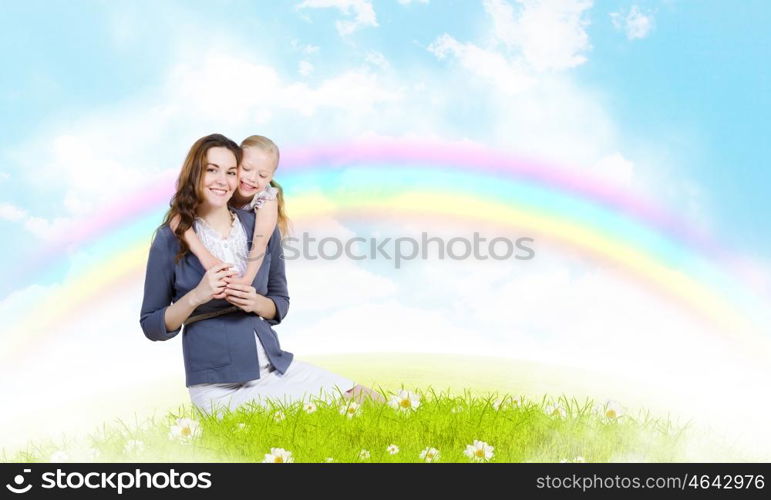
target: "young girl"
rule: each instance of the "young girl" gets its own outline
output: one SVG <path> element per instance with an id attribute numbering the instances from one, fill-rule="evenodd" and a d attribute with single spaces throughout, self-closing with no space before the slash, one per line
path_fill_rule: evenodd
<path id="1" fill-rule="evenodd" d="M 243 140 L 240 146 L 243 152 L 242 159 L 239 165 L 237 190 L 230 201 L 232 205 L 242 209 L 255 210 L 256 222 L 254 230 L 252 248 L 247 258 L 247 269 L 241 277 L 227 279 L 229 283 L 251 284 L 256 276 L 263 261 L 268 241 L 277 223 L 282 236 L 287 233 L 287 218 L 284 212 L 283 194 L 280 185 L 272 180 L 279 162 L 279 149 L 268 137 L 253 135 Z M 205 270 L 224 264 L 207 250 L 193 229 L 189 228 L 184 234 L 184 238 L 191 251 L 200 261 Z M 172 230 L 176 230 L 179 219 L 175 218 L 170 223 Z M 224 292 L 213 297 L 219 299 L 225 296 Z"/>

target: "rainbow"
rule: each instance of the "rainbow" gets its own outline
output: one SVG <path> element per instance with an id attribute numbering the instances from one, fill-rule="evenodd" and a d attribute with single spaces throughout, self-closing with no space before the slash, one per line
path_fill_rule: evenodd
<path id="1" fill-rule="evenodd" d="M 337 145 L 290 149 L 283 152 L 277 178 L 285 190 L 291 220 L 311 224 L 317 216 L 372 220 L 397 217 L 418 218 L 433 223 L 493 226 L 509 233 L 546 238 L 570 251 L 582 253 L 623 272 L 626 277 L 682 306 L 710 327 L 738 337 L 768 339 L 754 314 L 766 304 L 725 268 L 729 254 L 706 235 L 694 231 L 685 222 L 655 204 L 600 181 L 545 162 L 519 158 L 479 146 L 441 142 L 377 139 Z M 30 260 L 38 271 L 25 284 L 63 282 L 35 305 L 36 314 L 28 314 L 10 329 L 18 334 L 3 337 L 14 344 L 3 353 L 16 355 L 77 316 L 119 284 L 143 278 L 152 231 L 159 224 L 173 190 L 176 172 L 165 171 L 142 189 L 125 196 L 95 216 L 62 233 Z M 72 262 L 59 251 L 88 253 L 88 262 Z"/>

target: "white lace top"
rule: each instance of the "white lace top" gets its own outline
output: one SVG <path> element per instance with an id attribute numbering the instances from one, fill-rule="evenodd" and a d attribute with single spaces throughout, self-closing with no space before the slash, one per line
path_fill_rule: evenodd
<path id="1" fill-rule="evenodd" d="M 243 276 L 247 268 L 248 246 L 246 233 L 239 219 L 234 212 L 230 211 L 233 220 L 227 238 L 223 238 L 221 234 L 214 229 L 204 220 L 199 217 L 196 217 L 193 224 L 198 237 L 204 246 L 208 249 L 210 253 L 224 262 L 233 264 L 240 276 Z"/>

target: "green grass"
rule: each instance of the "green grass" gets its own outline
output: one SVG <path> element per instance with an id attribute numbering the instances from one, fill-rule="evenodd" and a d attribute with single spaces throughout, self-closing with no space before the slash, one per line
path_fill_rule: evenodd
<path id="1" fill-rule="evenodd" d="M 307 413 L 301 404 L 287 406 L 272 404 L 266 407 L 249 404 L 218 416 L 205 416 L 190 405 L 182 405 L 162 418 L 150 419 L 130 426 L 121 421 L 108 427 L 104 425 L 84 442 L 31 443 L 24 450 L 0 457 L 1 461 L 24 462 L 71 461 L 92 462 L 261 462 L 273 447 L 290 451 L 295 462 L 324 462 L 329 456 L 336 462 L 420 462 L 419 453 L 427 447 L 439 449 L 441 462 L 472 462 L 463 452 L 477 439 L 494 447 L 490 462 L 557 462 L 582 457 L 587 462 L 669 462 L 692 461 L 693 440 L 700 438 L 690 435 L 688 426 L 675 426 L 667 419 L 656 418 L 644 411 L 610 419 L 595 401 L 587 398 L 581 401 L 563 396 L 553 399 L 545 396 L 538 400 L 502 393 L 481 394 L 466 390 L 462 395 L 436 391 L 430 387 L 414 390 L 421 400 L 417 409 L 402 410 L 369 400 L 364 402 L 353 417 L 340 414 L 340 407 L 348 401 L 327 402 L 316 399 L 317 410 Z M 169 436 L 170 430 L 180 417 L 197 421 L 199 432 L 187 442 Z M 719 461 L 742 460 L 742 455 L 723 448 L 711 458 Z M 566 414 L 547 414 L 548 404 L 561 406 Z M 143 443 L 143 449 L 126 449 L 131 440 Z M 398 454 L 390 454 L 386 450 L 392 443 L 399 448 Z M 389 400 L 396 392 L 380 390 Z M 359 458 L 362 450 L 369 451 L 369 459 Z M 274 416 L 281 410 L 285 418 L 279 421 Z M 521 401 L 517 404 L 511 403 L 515 396 Z M 496 407 L 496 399 L 505 401 Z M 67 455 L 53 455 L 61 450 Z M 699 460 L 711 459 L 702 455 Z"/>
<path id="2" fill-rule="evenodd" d="M 58 410 L 69 415 L 77 409 L 83 421 L 76 439 L 73 427 L 54 441 L 50 436 L 63 429 L 53 409 L 48 416 L 39 414 L 25 429 L 17 427 L 14 441 L 6 439 L 0 461 L 27 462 L 65 461 L 98 462 L 261 462 L 272 447 L 290 450 L 295 462 L 323 462 L 328 456 L 339 462 L 356 462 L 362 449 L 370 451 L 370 462 L 417 462 L 419 453 L 427 447 L 439 449 L 442 462 L 469 462 L 464 450 L 477 439 L 494 447 L 492 462 L 557 462 L 582 457 L 589 462 L 729 462 L 768 461 L 768 451 L 740 449 L 701 427 L 708 415 L 688 415 L 687 399 L 667 397 L 663 389 L 639 384 L 618 372 L 612 376 L 569 367 L 486 356 L 421 353 L 356 353 L 302 358 L 390 396 L 407 386 L 422 396 L 417 411 L 402 414 L 387 405 L 365 403 L 360 414 L 350 419 L 340 415 L 338 407 L 318 402 L 318 411 L 308 414 L 297 408 L 283 408 L 286 418 L 280 422 L 273 421 L 274 409 L 242 407 L 220 419 L 202 417 L 190 404 L 186 389 L 176 380 L 163 382 L 151 392 L 144 387 L 116 392 L 111 399 L 79 401 L 77 408 Z M 200 436 L 187 445 L 167 437 L 178 418 L 191 418 L 200 423 Z M 595 403 L 611 398 L 625 405 L 625 415 L 617 420 L 605 418 L 594 409 Z M 521 397 L 523 405 L 495 410 L 491 403 L 508 395 Z M 556 400 L 566 409 L 566 418 L 545 414 L 546 403 Z M 144 450 L 126 451 L 126 444 L 131 440 L 142 441 Z M 391 456 L 385 449 L 394 443 L 400 452 Z M 134 414 L 132 423 L 113 416 Z M 52 456 L 62 450 L 67 456 Z"/>

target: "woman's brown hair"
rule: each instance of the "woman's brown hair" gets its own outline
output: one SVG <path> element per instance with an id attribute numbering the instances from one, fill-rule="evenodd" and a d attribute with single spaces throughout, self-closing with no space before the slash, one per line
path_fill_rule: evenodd
<path id="1" fill-rule="evenodd" d="M 229 150 L 234 154 L 237 163 L 241 162 L 242 153 L 241 148 L 233 141 L 221 134 L 211 134 L 197 140 L 190 149 L 185 159 L 176 183 L 176 191 L 170 202 L 170 207 L 164 218 L 163 224 L 169 224 L 175 217 L 179 215 L 179 222 L 174 233 L 180 243 L 180 251 L 176 254 L 175 262 L 177 262 L 189 251 L 189 247 L 185 241 L 183 235 L 193 224 L 197 210 L 203 200 L 202 182 L 208 150 L 214 147 L 223 147 Z"/>
<path id="2" fill-rule="evenodd" d="M 252 147 L 258 148 L 265 152 L 275 155 L 276 163 L 276 170 L 278 167 L 280 156 L 279 149 L 273 141 L 266 137 L 259 135 L 253 135 L 244 139 L 241 143 L 241 148 Z M 283 190 L 278 182 L 272 179 L 269 184 L 277 190 L 277 225 L 282 236 L 286 237 L 289 230 L 289 219 L 286 212 Z"/>

